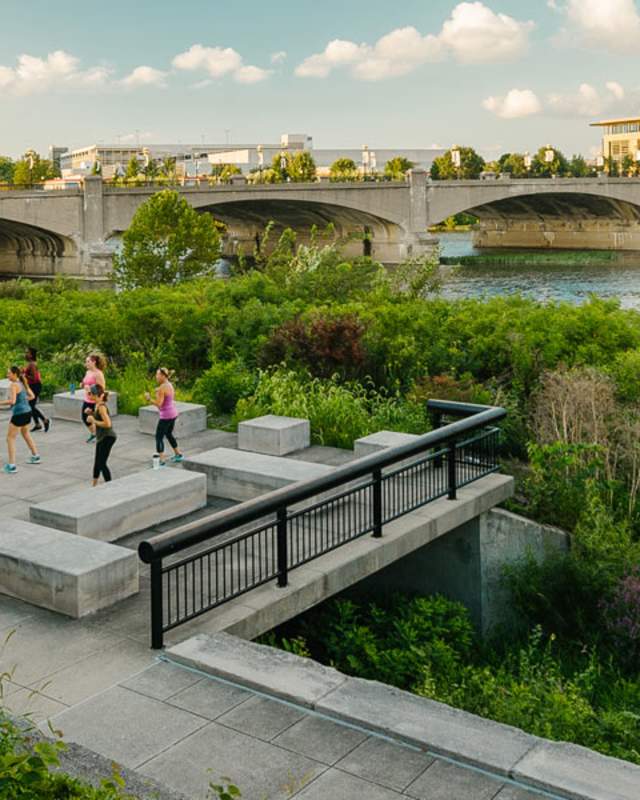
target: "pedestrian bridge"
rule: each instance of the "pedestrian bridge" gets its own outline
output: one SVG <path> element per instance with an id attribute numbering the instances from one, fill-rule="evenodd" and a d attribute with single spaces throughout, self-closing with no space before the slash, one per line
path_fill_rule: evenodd
<path id="1" fill-rule="evenodd" d="M 477 246 L 550 247 L 640 250 L 640 179 L 525 179 L 521 180 L 429 181 L 426 172 L 412 169 L 406 181 L 387 182 L 250 185 L 245 184 L 176 186 L 176 190 L 197 210 L 214 215 L 228 225 L 227 253 L 252 252 L 260 233 L 271 220 L 279 230 L 288 225 L 298 231 L 303 241 L 312 226 L 324 227 L 332 223 L 336 236 L 345 241 L 347 255 L 367 253 L 387 264 L 430 251 L 438 241 L 426 231 L 453 214 L 465 211 L 478 216 L 480 223 L 474 235 Z M 66 274 L 93 280 L 107 280 L 115 238 L 127 229 L 137 209 L 160 188 L 152 185 L 133 188 L 115 187 L 104 183 L 99 176 L 86 177 L 83 188 L 55 191 L 7 191 L 0 193 L 0 274 L 43 276 Z"/>

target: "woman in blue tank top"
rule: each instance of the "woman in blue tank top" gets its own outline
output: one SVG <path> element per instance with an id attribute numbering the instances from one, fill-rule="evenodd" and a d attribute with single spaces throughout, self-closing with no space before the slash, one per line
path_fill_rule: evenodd
<path id="1" fill-rule="evenodd" d="M 3 466 L 3 471 L 8 474 L 12 474 L 17 471 L 16 462 L 16 439 L 19 431 L 32 454 L 27 461 L 28 464 L 40 464 L 40 458 L 29 432 L 29 427 L 31 420 L 31 408 L 29 402 L 34 396 L 25 377 L 18 366 L 11 366 L 6 374 L 9 381 L 9 398 L 1 404 L 11 406 L 11 417 L 7 436 L 8 452 L 8 462 Z"/>

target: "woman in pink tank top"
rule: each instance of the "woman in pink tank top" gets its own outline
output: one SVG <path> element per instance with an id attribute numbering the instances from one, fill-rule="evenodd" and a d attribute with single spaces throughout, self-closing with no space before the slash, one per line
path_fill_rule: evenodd
<path id="1" fill-rule="evenodd" d="M 96 398 L 90 391 L 92 386 L 99 385 L 105 387 L 106 383 L 103 371 L 105 367 L 105 360 L 100 354 L 92 353 L 85 359 L 86 373 L 80 385 L 84 390 L 84 401 L 82 407 L 81 416 L 82 420 L 89 429 L 90 434 L 87 440 L 88 443 L 95 441 L 96 437 L 87 419 L 88 415 L 93 415 L 96 407 Z"/>
<path id="2" fill-rule="evenodd" d="M 156 373 L 156 380 L 158 384 L 154 400 L 147 391 L 144 397 L 158 408 L 159 418 L 156 430 L 156 453 L 159 457 L 161 466 L 165 465 L 164 441 L 165 437 L 174 451 L 171 461 L 177 463 L 183 461 L 183 455 L 178 447 L 178 443 L 173 433 L 174 427 L 179 413 L 174 400 L 175 393 L 174 388 L 169 379 L 169 371 L 165 368 L 159 368 Z"/>

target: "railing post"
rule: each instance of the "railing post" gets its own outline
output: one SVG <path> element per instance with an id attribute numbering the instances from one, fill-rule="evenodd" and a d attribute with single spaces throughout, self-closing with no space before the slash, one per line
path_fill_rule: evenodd
<path id="1" fill-rule="evenodd" d="M 152 649 L 163 649 L 163 598 L 162 575 L 162 559 L 154 559 L 151 563 L 150 567 L 151 573 L 151 617 Z"/>
<path id="2" fill-rule="evenodd" d="M 277 562 L 278 574 L 277 585 L 284 588 L 288 583 L 288 551 L 287 528 L 287 508 L 284 506 L 278 509 L 277 514 Z"/>
<path id="3" fill-rule="evenodd" d="M 447 462 L 448 468 L 448 499 L 455 500 L 457 496 L 457 486 L 456 463 L 456 444 L 455 439 L 451 439 L 448 444 Z"/>
<path id="4" fill-rule="evenodd" d="M 373 473 L 372 500 L 373 530 L 373 535 L 376 539 L 382 537 L 382 474 L 380 469 L 375 469 Z"/>

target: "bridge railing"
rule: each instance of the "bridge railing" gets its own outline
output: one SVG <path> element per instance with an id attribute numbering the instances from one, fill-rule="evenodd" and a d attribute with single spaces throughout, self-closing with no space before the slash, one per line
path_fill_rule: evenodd
<path id="1" fill-rule="evenodd" d="M 384 525 L 443 496 L 455 501 L 457 489 L 498 470 L 497 454 L 499 430 L 494 424 L 507 417 L 504 408 L 431 400 L 426 403 L 437 427 L 445 416 L 462 417 L 417 438 L 414 442 L 381 451 L 339 467 L 328 475 L 282 488 L 214 515 L 207 520 L 190 523 L 139 543 L 139 557 L 151 567 L 151 647 L 161 649 L 165 633 L 275 579 L 281 588 L 287 585 L 289 572 L 368 533 L 381 538 Z"/>

